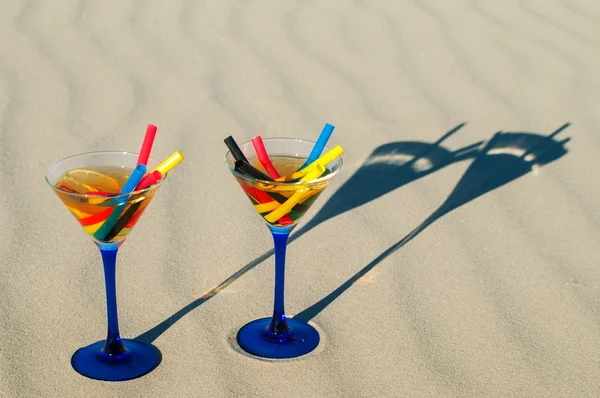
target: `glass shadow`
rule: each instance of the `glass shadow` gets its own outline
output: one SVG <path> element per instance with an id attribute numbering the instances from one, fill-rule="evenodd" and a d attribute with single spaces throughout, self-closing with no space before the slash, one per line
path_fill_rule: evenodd
<path id="1" fill-rule="evenodd" d="M 534 166 L 540 166 L 553 162 L 566 154 L 567 150 L 564 145 L 571 139 L 567 138 L 560 141 L 555 140 L 556 136 L 571 124 L 566 123 L 548 136 L 525 132 L 499 132 L 494 135 L 477 154 L 474 160 L 445 201 L 426 219 L 412 231 L 378 256 L 372 261 L 333 291 L 316 303 L 295 315 L 293 318 L 307 322 L 317 315 L 361 278 L 382 261 L 409 242 L 437 220 L 457 208 L 462 206 L 483 195 L 523 176 L 530 172 Z"/>

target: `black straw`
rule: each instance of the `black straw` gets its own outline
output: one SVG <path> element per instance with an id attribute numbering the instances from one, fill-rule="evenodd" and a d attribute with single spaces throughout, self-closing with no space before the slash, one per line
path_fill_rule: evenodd
<path id="1" fill-rule="evenodd" d="M 239 160 L 242 160 L 248 163 L 249 163 L 247 159 L 235 141 L 232 136 L 228 136 L 224 141 L 231 153 L 236 162 Z"/>
<path id="2" fill-rule="evenodd" d="M 109 241 L 115 237 L 122 230 L 136 213 L 141 204 L 142 200 L 131 205 L 125 212 L 117 221 L 114 226 L 109 232 L 104 239 L 105 241 Z"/>
<path id="3" fill-rule="evenodd" d="M 271 177 L 265 174 L 251 165 L 247 161 L 241 160 L 236 160 L 235 165 L 235 169 L 247 175 L 257 179 L 269 181 L 275 181 Z"/>
<path id="4" fill-rule="evenodd" d="M 235 161 L 235 169 L 240 172 L 254 178 L 267 181 L 276 181 L 269 176 L 263 173 L 248 163 L 241 160 Z M 279 193 L 275 192 L 271 192 L 265 191 L 270 197 L 281 204 L 287 201 L 287 197 Z"/>

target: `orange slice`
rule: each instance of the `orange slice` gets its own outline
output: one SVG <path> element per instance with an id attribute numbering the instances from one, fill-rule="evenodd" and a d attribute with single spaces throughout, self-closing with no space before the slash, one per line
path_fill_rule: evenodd
<path id="1" fill-rule="evenodd" d="M 63 176 L 62 180 L 70 185 L 74 189 L 81 193 L 94 192 L 100 191 L 105 192 L 112 192 L 116 193 L 119 192 L 120 187 L 115 179 L 99 172 L 88 169 L 75 169 L 68 172 Z"/>

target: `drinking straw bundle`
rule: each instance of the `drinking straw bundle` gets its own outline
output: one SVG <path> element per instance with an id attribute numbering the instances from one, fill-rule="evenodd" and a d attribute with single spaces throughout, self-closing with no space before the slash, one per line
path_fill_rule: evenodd
<path id="1" fill-rule="evenodd" d="M 333 125 L 327 122 L 304 164 L 295 172 L 288 176 L 281 176 L 270 160 L 261 137 L 257 136 L 252 139 L 252 143 L 259 161 L 266 171 L 268 175 L 252 166 L 235 141 L 230 135 L 224 141 L 233 157 L 235 170 L 250 177 L 268 182 L 310 182 L 328 173 L 326 166 L 344 152 L 339 144 L 324 154 L 322 153 L 334 129 Z M 316 195 L 320 190 L 307 191 L 303 184 L 282 186 L 265 183 L 264 185 L 269 187 L 267 192 L 241 184 L 244 191 L 258 203 L 255 208 L 270 223 L 278 222 L 282 225 L 289 225 L 295 221 L 289 215 L 294 210 L 300 211 L 299 206 L 311 196 Z M 288 197 L 277 192 L 299 191 Z M 306 207 L 303 212 L 307 211 L 307 206 L 302 207 Z"/>
<path id="2" fill-rule="evenodd" d="M 100 241 L 110 241 L 124 228 L 133 226 L 141 214 L 138 210 L 144 200 L 133 203 L 127 209 L 127 204 L 132 193 L 145 189 L 157 183 L 174 167 L 184 159 L 183 154 L 177 151 L 160 164 L 151 172 L 147 173 L 147 164 L 157 130 L 156 126 L 149 123 L 137 161 L 137 165 L 120 191 L 117 197 L 103 202 L 103 206 L 110 206 L 105 210 L 99 213 L 79 220 L 84 229 Z M 99 191 L 93 194 L 98 195 Z M 115 194 L 106 194 L 111 196 Z"/>

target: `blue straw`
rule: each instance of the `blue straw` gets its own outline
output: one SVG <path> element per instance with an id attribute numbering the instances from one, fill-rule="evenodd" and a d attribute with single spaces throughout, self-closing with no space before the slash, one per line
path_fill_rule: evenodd
<path id="1" fill-rule="evenodd" d="M 335 127 L 327 122 L 323 129 L 314 146 L 305 162 L 298 170 L 301 170 L 306 167 L 320 157 Z"/>
<path id="2" fill-rule="evenodd" d="M 138 164 L 127 180 L 120 192 L 120 196 L 113 200 L 116 206 L 101 227 L 92 235 L 99 240 L 103 240 L 112 229 L 123 212 L 126 206 L 121 204 L 127 201 L 129 197 L 124 195 L 133 191 L 136 187 L 146 172 L 146 166 L 142 164 Z"/>

